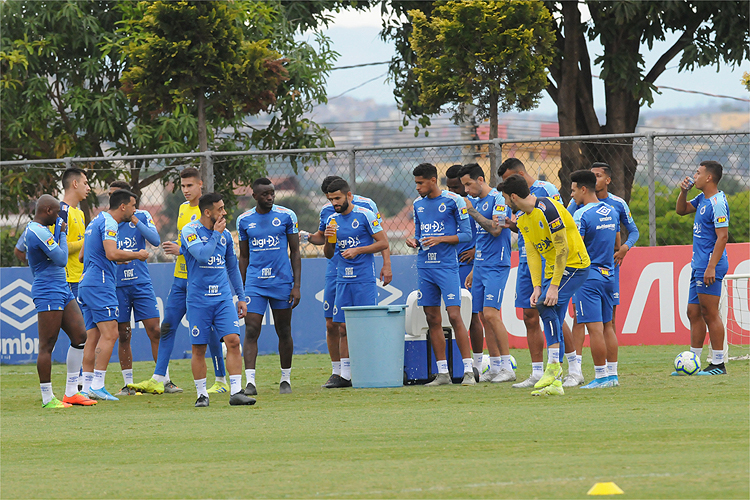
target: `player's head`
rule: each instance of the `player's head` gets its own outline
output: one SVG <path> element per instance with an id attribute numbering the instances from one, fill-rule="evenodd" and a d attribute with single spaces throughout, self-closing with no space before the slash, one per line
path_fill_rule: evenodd
<path id="1" fill-rule="evenodd" d="M 514 157 L 510 157 L 503 161 L 499 167 L 497 173 L 500 178 L 504 180 L 510 176 L 516 174 L 521 174 L 526 173 L 526 169 L 522 162 L 518 159 Z"/>
<path id="2" fill-rule="evenodd" d="M 590 171 L 594 173 L 597 180 L 596 183 L 596 192 L 601 193 L 606 192 L 611 181 L 611 167 L 607 163 L 601 162 L 595 162 L 590 166 Z"/>
<path id="3" fill-rule="evenodd" d="M 191 167 L 187 167 L 180 172 L 180 186 L 183 194 L 188 202 L 192 202 L 199 199 L 201 196 L 203 184 L 201 178 L 200 172 L 197 168 Z"/>
<path id="4" fill-rule="evenodd" d="M 723 167 L 718 161 L 708 160 L 700 163 L 700 164 L 694 176 L 695 184 L 695 188 L 702 190 L 705 186 L 710 185 L 717 186 L 723 174 Z"/>
<path id="5" fill-rule="evenodd" d="M 328 187 L 333 180 L 343 179 L 339 176 L 331 175 L 326 177 L 325 178 L 321 184 L 321 190 L 324 195 L 328 193 Z"/>
<path id="6" fill-rule="evenodd" d="M 524 177 L 519 174 L 514 174 L 505 178 L 501 186 L 503 192 L 508 203 L 514 212 L 525 207 L 520 206 L 530 195 L 529 187 Z"/>
<path id="7" fill-rule="evenodd" d="M 461 168 L 459 173 L 460 179 L 465 188 L 466 192 L 473 197 L 480 197 L 486 185 L 485 180 L 485 175 L 483 170 L 476 162 L 471 164 L 468 164 Z"/>
<path id="8" fill-rule="evenodd" d="M 577 205 L 581 205 L 590 201 L 592 197 L 596 199 L 596 191 L 597 179 L 595 174 L 590 170 L 579 170 L 571 173 L 571 195 Z"/>
<path id="9" fill-rule="evenodd" d="M 72 167 L 65 170 L 62 176 L 62 182 L 63 188 L 66 194 L 73 194 L 79 202 L 85 199 L 90 192 L 90 188 L 85 171 L 79 168 Z"/>
<path id="10" fill-rule="evenodd" d="M 129 221 L 135 213 L 136 208 L 137 196 L 133 193 L 124 189 L 118 189 L 110 195 L 110 208 L 109 210 L 112 216 L 119 222 Z"/>
<path id="11" fill-rule="evenodd" d="M 422 163 L 413 169 L 413 175 L 415 179 L 416 189 L 419 195 L 423 197 L 427 196 L 431 192 L 435 191 L 437 187 L 437 170 L 435 166 L 429 163 Z"/>
<path id="12" fill-rule="evenodd" d="M 201 218 L 206 218 L 210 220 L 212 226 L 219 220 L 226 216 L 226 211 L 224 207 L 224 202 L 221 193 L 207 193 L 199 198 L 199 207 L 201 214 Z"/>
<path id="13" fill-rule="evenodd" d="M 448 190 L 463 197 L 467 195 L 464 187 L 460 179 L 459 172 L 463 166 L 459 164 L 450 166 L 446 172 L 446 183 Z"/>
<path id="14" fill-rule="evenodd" d="M 60 210 L 60 202 L 50 195 L 44 194 L 37 200 L 35 210 L 35 221 L 45 226 L 49 226 L 55 224 L 57 218 Z"/>
<path id="15" fill-rule="evenodd" d="M 264 177 L 255 180 L 252 185 L 253 192 L 252 196 L 256 200 L 257 206 L 261 208 L 265 211 L 271 210 L 275 200 L 275 189 L 271 180 Z"/>
<path id="16" fill-rule="evenodd" d="M 337 213 L 349 213 L 353 197 L 349 184 L 342 178 L 332 180 L 327 187 L 326 197 L 330 202 Z"/>
<path id="17" fill-rule="evenodd" d="M 109 190 L 108 194 L 111 196 L 114 192 L 120 189 L 129 190 L 130 190 L 130 186 L 127 182 L 118 180 L 119 181 L 114 181 L 109 184 Z"/>

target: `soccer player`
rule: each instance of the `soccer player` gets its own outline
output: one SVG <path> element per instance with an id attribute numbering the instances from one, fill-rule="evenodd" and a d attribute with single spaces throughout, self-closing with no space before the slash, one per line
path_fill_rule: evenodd
<path id="1" fill-rule="evenodd" d="M 472 313 L 469 329 L 469 334 L 472 347 L 473 357 L 473 369 L 476 381 L 479 381 L 483 355 L 484 343 L 484 329 L 478 314 Z M 470 241 L 460 243 L 456 246 L 459 262 L 459 276 L 461 287 L 466 289 L 466 280 L 473 268 L 474 264 L 476 232 L 476 228 L 475 224 L 470 224 L 472 232 L 472 237 Z M 450 192 L 457 194 L 466 200 L 467 197 L 466 190 L 459 177 L 459 173 L 463 165 L 457 164 L 448 168 L 446 172 L 446 184 Z"/>
<path id="2" fill-rule="evenodd" d="M 719 303 L 723 279 L 728 270 L 728 261 L 725 247 L 728 239 L 728 229 L 730 216 L 726 195 L 717 188 L 723 172 L 722 164 L 710 160 L 701 162 L 692 179 L 686 177 L 680 185 L 681 190 L 676 202 L 676 211 L 678 215 L 696 214 L 693 229 L 693 253 L 691 263 L 690 291 L 688 300 L 687 313 L 691 328 L 691 350 L 700 360 L 707 327 L 712 349 L 712 358 L 709 365 L 696 375 L 725 375 L 727 371 L 724 362 L 724 346 L 725 332 L 722 320 L 719 314 Z M 693 185 L 702 193 L 687 202 L 687 193 Z"/>
<path id="3" fill-rule="evenodd" d="M 519 259 L 515 295 L 515 307 L 523 309 L 523 319 L 526 329 L 527 342 L 531 358 L 532 372 L 528 379 L 513 385 L 514 388 L 531 388 L 543 376 L 543 353 L 545 340 L 540 323 L 538 309 L 528 302 L 533 290 L 527 259 L 527 254 L 524 239 L 521 231 L 518 231 L 518 243 Z M 511 157 L 505 160 L 498 168 L 498 176 L 504 180 L 513 175 L 520 175 L 527 183 L 530 193 L 538 197 L 547 197 L 560 202 L 559 192 L 555 186 L 547 181 L 535 180 L 527 172 L 522 162 L 516 158 Z M 511 229 L 516 231 L 517 227 L 514 219 L 522 215 L 519 211 L 510 222 Z"/>
<path id="4" fill-rule="evenodd" d="M 42 408 L 61 408 L 73 405 L 91 406 L 97 402 L 78 392 L 78 378 L 87 336 L 81 312 L 66 281 L 64 268 L 68 260 L 67 239 L 67 224 L 60 223 L 61 232 L 57 241 L 48 227 L 59 221 L 60 203 L 50 195 L 42 195 L 37 202 L 35 216 L 25 229 L 26 255 L 33 275 L 32 294 L 38 317 L 39 351 L 37 362 L 37 368 L 42 396 Z M 68 336 L 71 344 L 68 350 L 66 361 L 66 387 L 63 401 L 58 400 L 53 393 L 51 379 L 51 356 L 61 327 Z"/>
<path id="5" fill-rule="evenodd" d="M 348 342 L 345 332 L 341 332 L 340 324 L 333 322 L 333 307 L 335 302 L 339 255 L 335 253 L 328 261 L 325 279 L 323 302 L 324 315 L 326 322 L 326 340 L 332 367 L 332 374 L 322 388 L 336 388 L 351 387 L 351 369 L 348 351 Z M 326 241 L 325 230 L 331 217 L 335 212 L 331 202 L 327 202 L 322 208 L 320 212 L 318 231 L 307 238 L 309 242 L 316 245 L 324 245 Z M 380 227 L 382 227 L 382 218 L 375 202 L 369 198 L 358 195 L 352 193 L 352 204 L 367 209 L 376 214 Z M 383 265 L 380 272 L 380 279 L 386 286 L 392 279 L 390 252 L 387 247 L 381 253 L 383 260 Z M 326 176 L 321 185 L 321 190 L 327 197 L 327 189 L 331 182 L 342 179 L 338 176 Z"/>
<path id="6" fill-rule="evenodd" d="M 414 201 L 415 237 L 407 239 L 406 244 L 412 248 L 419 248 L 417 261 L 419 300 L 418 304 L 423 307 L 428 325 L 430 340 L 437 361 L 438 375 L 426 386 L 435 386 L 451 384 L 446 355 L 446 342 L 442 327 L 441 304 L 441 294 L 449 317 L 462 358 L 464 370 L 462 385 L 476 385 L 473 369 L 472 351 L 467 331 L 460 314 L 461 298 L 459 276 L 459 267 L 456 245 L 471 240 L 470 220 L 465 202 L 462 197 L 448 191 L 441 190 L 437 181 L 437 169 L 432 164 L 422 163 L 413 170 L 417 192 L 421 196 Z"/>
<path id="7" fill-rule="evenodd" d="M 116 263 L 134 260 L 146 261 L 148 253 L 145 249 L 135 252 L 118 249 L 118 224 L 133 219 L 137 196 L 126 190 L 117 190 L 110 197 L 110 206 L 108 211 L 101 212 L 87 227 L 83 253 L 85 272 L 79 286 L 79 301 L 83 307 L 83 313 L 87 331 L 88 339 L 84 353 L 83 366 L 84 374 L 93 371 L 94 376 L 87 394 L 93 399 L 110 400 L 119 400 L 105 389 L 106 370 L 114 345 L 118 338 L 118 326 L 119 312 L 116 288 Z"/>
<path id="8" fill-rule="evenodd" d="M 376 213 L 354 204 L 353 197 L 349 184 L 342 179 L 335 179 L 328 185 L 327 196 L 335 212 L 329 219 L 325 230 L 326 242 L 324 246 L 324 254 L 329 259 L 337 258 L 336 292 L 333 308 L 333 322 L 339 329 L 343 341 L 347 334 L 343 307 L 352 306 L 366 306 L 377 305 L 377 290 L 374 260 L 374 254 L 388 249 L 388 241 Z M 342 365 L 341 381 L 333 387 L 351 387 L 351 379 L 345 379 Z M 341 342 L 341 356 L 348 358 L 348 343 Z M 334 238 L 336 243 L 331 243 Z"/>
<path id="9" fill-rule="evenodd" d="M 615 211 L 610 205 L 598 200 L 596 190 L 596 175 L 592 172 L 584 169 L 571 173 L 571 197 L 580 208 L 575 213 L 573 217 L 591 260 L 591 265 L 588 277 L 576 294 L 576 317 L 578 325 L 585 326 L 589 333 L 590 347 L 595 369 L 595 379 L 581 389 L 603 388 L 615 386 L 615 380 L 608 375 L 607 364 L 607 353 L 611 350 L 604 335 L 604 325 L 611 322 L 614 297 L 614 258 L 613 251 L 619 226 Z"/>
<path id="10" fill-rule="evenodd" d="M 134 395 L 136 391 L 127 387 L 133 380 L 131 340 L 131 311 L 136 322 L 142 322 L 150 341 L 153 359 L 157 361 L 157 356 L 160 336 L 159 327 L 159 314 L 154 290 L 146 262 L 135 260 L 128 263 L 117 266 L 117 285 L 116 289 L 119 310 L 118 325 L 119 340 L 118 353 L 125 386 L 115 396 Z M 145 249 L 146 241 L 157 248 L 160 243 L 160 238 L 150 213 L 144 210 L 137 209 L 129 221 L 121 222 L 118 226 L 118 248 L 128 251 L 137 251 Z M 129 183 L 122 181 L 113 181 L 108 188 L 110 196 L 118 189 L 130 189 Z"/>
<path id="11" fill-rule="evenodd" d="M 187 312 L 192 344 L 192 357 L 191 366 L 198 398 L 195 407 L 209 407 L 209 396 L 206 385 L 206 366 L 205 357 L 207 344 L 213 332 L 222 339 L 227 348 L 226 365 L 230 380 L 230 405 L 252 405 L 257 401 L 243 393 L 241 380 L 242 360 L 240 350 L 239 319 L 245 317 L 247 310 L 238 263 L 231 234 L 226 228 L 226 213 L 221 195 L 217 193 L 209 193 L 199 198 L 200 218 L 185 225 L 181 232 L 181 243 L 189 278 L 187 293 Z M 230 284 L 239 298 L 235 310 Z"/>
<path id="12" fill-rule="evenodd" d="M 166 254 L 177 256 L 173 283 L 168 296 L 161 327 L 157 361 L 153 376 L 149 379 L 136 384 L 128 384 L 129 388 L 139 392 L 145 392 L 157 394 L 166 393 L 179 393 L 184 392 L 170 380 L 168 368 L 169 361 L 174 347 L 176 331 L 186 312 L 186 299 L 188 284 L 188 276 L 185 258 L 182 254 L 180 242 L 180 232 L 185 225 L 200 218 L 199 200 L 202 192 L 202 183 L 199 170 L 190 166 L 180 172 L 180 188 L 187 201 L 180 205 L 177 223 L 178 236 L 177 241 L 166 241 L 161 244 Z M 218 337 L 212 334 L 207 345 L 212 357 L 216 379 L 215 383 L 208 389 L 208 393 L 226 393 L 229 389 L 225 379 L 226 374 L 221 344 Z"/>
<path id="13" fill-rule="evenodd" d="M 467 280 L 467 285 L 471 284 L 473 313 L 478 314 L 484 327 L 490 358 L 490 370 L 481 376 L 479 382 L 505 382 L 517 379 L 512 367 L 509 349 L 508 333 L 501 316 L 501 309 L 505 286 L 510 272 L 510 230 L 506 221 L 512 216 L 502 194 L 485 182 L 484 170 L 476 163 L 464 166 L 459 173 L 461 181 L 470 197 L 467 205 L 469 214 L 474 220 L 476 228 L 476 248 L 473 271 Z"/>
<path id="14" fill-rule="evenodd" d="M 537 307 L 541 318 L 544 322 L 548 351 L 548 364 L 543 376 L 535 383 L 533 395 L 563 395 L 562 381 L 558 379 L 562 374 L 561 362 L 564 354 L 564 342 L 561 326 L 570 299 L 585 281 L 589 272 L 590 260 L 584 244 L 571 215 L 560 202 L 551 198 L 538 197 L 530 193 L 527 181 L 522 175 L 512 175 L 503 180 L 502 189 L 513 210 L 524 212 L 515 223 L 526 241 L 527 259 L 533 287 L 533 291 L 529 299 L 530 305 Z"/>
<path id="15" fill-rule="evenodd" d="M 268 178 L 260 178 L 253 182 L 253 197 L 256 201 L 256 207 L 242 214 L 237 220 L 240 247 L 239 268 L 244 283 L 247 308 L 245 323 L 244 357 L 247 382 L 244 393 L 249 396 L 256 395 L 256 360 L 258 352 L 257 342 L 261 331 L 261 323 L 269 303 L 273 314 L 275 328 L 279 341 L 278 345 L 281 369 L 279 392 L 283 394 L 291 393 L 290 377 L 293 352 L 293 342 L 291 328 L 292 309 L 300 303 L 301 256 L 300 258 L 297 215 L 291 210 L 275 204 L 275 187 Z"/>

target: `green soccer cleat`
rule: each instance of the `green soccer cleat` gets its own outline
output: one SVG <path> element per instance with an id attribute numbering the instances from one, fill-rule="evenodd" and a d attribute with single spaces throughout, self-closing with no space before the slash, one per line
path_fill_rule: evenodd
<path id="1" fill-rule="evenodd" d="M 534 388 L 539 389 L 551 385 L 554 381 L 558 379 L 562 376 L 563 372 L 562 365 L 558 362 L 548 362 L 547 367 L 544 373 L 539 381 L 535 383 Z"/>
<path id="2" fill-rule="evenodd" d="M 136 391 L 136 392 L 156 394 L 163 394 L 165 389 L 163 382 L 157 382 L 153 377 L 147 380 L 139 383 L 132 384 L 128 384 L 127 387 Z"/>
<path id="3" fill-rule="evenodd" d="M 561 380 L 555 379 L 551 384 L 542 388 L 531 393 L 532 396 L 560 396 L 565 395 Z"/>
<path id="4" fill-rule="evenodd" d="M 215 382 L 210 388 L 206 389 L 209 394 L 220 394 L 229 392 L 229 386 L 227 383 L 223 383 L 219 381 L 215 381 Z"/>
<path id="5" fill-rule="evenodd" d="M 48 409 L 52 409 L 67 408 L 72 406 L 72 405 L 68 403 L 64 403 L 55 397 L 47 403 L 42 405 L 42 408 Z"/>

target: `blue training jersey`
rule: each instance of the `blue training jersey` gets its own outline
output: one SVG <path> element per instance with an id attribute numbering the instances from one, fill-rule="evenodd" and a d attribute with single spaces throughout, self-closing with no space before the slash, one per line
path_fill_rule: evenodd
<path id="1" fill-rule="evenodd" d="M 559 202 L 560 200 L 560 195 L 558 189 L 552 184 L 546 181 L 536 180 L 530 188 L 530 193 L 538 197 L 545 197 L 553 199 Z M 518 236 L 519 263 L 527 263 L 526 250 L 523 238 L 521 233 L 519 230 Z M 518 210 L 517 214 L 519 217 L 524 213 Z"/>
<path id="2" fill-rule="evenodd" d="M 375 214 L 382 228 L 382 220 L 381 215 L 376 204 L 372 199 L 362 196 L 354 194 L 352 203 L 356 206 L 368 209 Z M 319 231 L 325 231 L 327 225 L 335 211 L 331 203 L 329 201 L 321 208 L 319 221 Z M 326 279 L 335 279 L 338 272 L 338 256 L 336 253 L 333 258 L 329 259 L 326 271 Z"/>
<path id="3" fill-rule="evenodd" d="M 623 226 L 628 232 L 628 239 L 622 243 L 632 248 L 639 238 L 639 231 L 632 217 L 629 207 L 624 199 L 610 193 L 608 193 L 607 197 L 599 200 L 599 201 L 609 205 L 617 211 L 617 231 L 619 232 Z M 575 204 L 575 200 L 571 199 L 567 207 L 571 215 L 583 206 Z"/>
<path id="4" fill-rule="evenodd" d="M 475 267 L 485 267 L 510 266 L 510 248 L 511 242 L 510 229 L 503 229 L 497 237 L 489 233 L 474 220 L 473 225 L 476 232 L 476 240 Z M 511 218 L 512 212 L 506 204 L 504 196 L 493 187 L 485 198 L 469 198 L 478 213 L 487 219 L 492 220 L 494 216 L 503 215 L 507 218 Z"/>
<path id="5" fill-rule="evenodd" d="M 459 243 L 471 241 L 471 224 L 465 202 L 462 197 L 449 191 L 444 190 L 436 198 L 423 197 L 417 198 L 413 204 L 413 213 L 415 225 L 415 238 L 419 244 L 421 238 L 433 236 L 449 236 L 458 235 Z M 417 268 L 449 268 L 458 266 L 457 249 L 455 244 L 441 243 L 426 249 L 420 244 L 418 253 Z"/>
<path id="6" fill-rule="evenodd" d="M 108 240 L 117 243 L 118 239 L 118 224 L 108 212 L 102 211 L 89 224 L 85 231 L 84 246 L 84 273 L 79 286 L 83 287 L 90 286 L 111 286 L 113 290 L 116 286 L 116 263 L 111 261 L 107 258 L 103 243 Z"/>
<path id="7" fill-rule="evenodd" d="M 374 282 L 375 278 L 374 254 L 370 253 L 360 254 L 352 259 L 346 259 L 340 256 L 341 252 L 350 248 L 361 247 L 371 245 L 374 241 L 373 235 L 382 231 L 382 227 L 375 213 L 365 208 L 354 206 L 349 214 L 334 213 L 332 217 L 337 222 L 337 242 L 334 257 L 338 256 L 337 273 L 337 283 L 365 283 Z"/>
<path id="8" fill-rule="evenodd" d="M 133 225 L 131 221 L 121 222 L 118 226 L 118 248 L 126 251 L 137 252 L 144 249 L 146 241 L 158 247 L 160 243 L 160 238 L 150 213 L 143 210 L 136 210 L 135 216 L 138 220 L 137 225 Z M 122 286 L 151 283 L 147 262 L 135 259 L 129 263 L 117 265 L 117 286 Z"/>
<path id="9" fill-rule="evenodd" d="M 693 270 L 705 270 L 710 260 L 717 238 L 715 229 L 729 226 L 730 213 L 726 197 L 723 192 L 719 191 L 711 197 L 706 199 L 703 192 L 689 202 L 696 210 L 693 228 L 693 251 L 691 265 Z M 726 248 L 716 268 L 728 266 Z"/>
<path id="10" fill-rule="evenodd" d="M 34 297 L 39 297 L 47 291 L 61 291 L 67 287 L 65 268 L 68 257 L 66 233 L 61 233 L 61 237 L 58 242 L 51 231 L 46 227 L 36 222 L 31 221 L 24 232 L 27 252 L 27 259 L 34 279 L 32 289 Z"/>
<path id="11" fill-rule="evenodd" d="M 613 251 L 618 230 L 617 210 L 604 202 L 600 201 L 584 205 L 576 211 L 573 217 L 579 232 L 582 237 L 591 261 L 591 268 L 596 270 L 604 276 L 614 276 L 614 255 Z"/>
<path id="12" fill-rule="evenodd" d="M 460 242 L 456 247 L 456 252 L 459 257 L 463 253 L 468 250 L 475 248 L 476 245 L 477 229 L 476 225 L 470 221 L 471 235 L 471 240 L 464 242 Z M 474 266 L 474 260 L 466 262 L 459 262 L 460 266 Z"/>
<path id="13" fill-rule="evenodd" d="M 270 211 L 265 214 L 258 213 L 255 208 L 243 213 L 237 220 L 237 228 L 240 241 L 248 241 L 249 260 L 245 278 L 245 288 L 273 288 L 281 285 L 294 283 L 290 259 L 287 252 L 288 244 L 287 235 L 297 235 L 299 231 L 297 216 L 292 210 L 274 204 Z"/>

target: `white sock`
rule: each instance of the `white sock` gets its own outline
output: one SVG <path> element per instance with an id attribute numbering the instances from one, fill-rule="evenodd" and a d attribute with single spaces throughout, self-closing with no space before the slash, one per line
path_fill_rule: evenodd
<path id="1" fill-rule="evenodd" d="M 618 362 L 607 362 L 607 371 L 609 376 L 616 376 L 618 375 L 617 368 Z"/>
<path id="2" fill-rule="evenodd" d="M 483 356 L 483 353 L 473 353 L 473 367 L 480 371 L 481 372 Z"/>
<path id="3" fill-rule="evenodd" d="M 71 397 L 75 395 L 78 391 L 78 371 L 73 373 L 67 373 L 65 393 L 66 396 Z"/>
<path id="4" fill-rule="evenodd" d="M 219 376 L 215 377 L 215 382 L 219 382 L 224 384 L 228 383 L 226 381 L 226 377 L 217 377 Z M 231 374 L 230 376 L 230 382 L 231 380 Z M 240 376 L 241 378 L 241 375 Z"/>
<path id="5" fill-rule="evenodd" d="M 94 372 L 83 372 L 83 377 L 82 392 L 87 395 L 89 391 L 93 382 L 94 376 Z"/>
<path id="6" fill-rule="evenodd" d="M 575 351 L 569 353 L 565 353 L 565 357 L 567 358 L 569 371 L 572 369 L 574 372 L 577 364 L 576 361 L 577 357 Z"/>
<path id="7" fill-rule="evenodd" d="M 335 375 L 341 375 L 341 361 L 333 361 L 331 362 L 332 368 L 332 374 Z"/>
<path id="8" fill-rule="evenodd" d="M 501 369 L 504 370 L 513 372 L 513 369 L 511 361 L 511 356 L 510 354 L 508 355 L 501 355 Z"/>
<path id="9" fill-rule="evenodd" d="M 195 380 L 194 381 L 198 397 L 203 396 L 209 397 L 208 393 L 207 392 L 206 382 L 206 378 Z"/>
<path id="10" fill-rule="evenodd" d="M 437 365 L 438 373 L 441 373 L 439 374 L 445 373 L 445 374 L 449 373 L 448 369 L 447 360 L 439 360 L 437 361 Z"/>
<path id="11" fill-rule="evenodd" d="M 254 369 L 247 369 L 245 370 L 246 378 L 247 382 L 253 384 L 251 385 L 255 386 L 255 378 L 256 370 Z"/>
<path id="12" fill-rule="evenodd" d="M 582 374 L 582 355 L 578 355 L 577 353 L 576 358 L 576 363 L 577 369 L 579 374 Z"/>
<path id="13" fill-rule="evenodd" d="M 543 362 L 532 362 L 532 376 L 536 377 L 540 377 L 543 375 L 544 369 Z"/>
<path id="14" fill-rule="evenodd" d="M 694 348 L 696 347 L 690 347 L 690 351 L 694 353 L 700 361 L 702 354 L 703 348 L 701 347 Z"/>
<path id="15" fill-rule="evenodd" d="M 463 358 L 462 361 L 463 361 L 464 373 L 471 373 L 473 377 L 473 362 L 472 358 Z"/>
<path id="16" fill-rule="evenodd" d="M 49 383 L 40 383 L 43 404 L 49 403 L 54 397 L 52 389 L 52 385 L 50 381 Z"/>
<path id="17" fill-rule="evenodd" d="M 718 365 L 724 362 L 724 354 L 723 350 L 713 350 L 713 354 L 711 363 L 715 365 Z"/>
<path id="18" fill-rule="evenodd" d="M 559 347 L 555 347 L 557 348 L 548 348 L 548 364 L 553 363 L 559 363 Z"/>
<path id="19" fill-rule="evenodd" d="M 492 373 L 496 373 L 500 371 L 502 367 L 502 357 L 494 357 L 490 356 L 490 372 Z"/>
<path id="20" fill-rule="evenodd" d="M 83 357 L 83 348 L 77 349 L 71 346 L 68 350 L 66 360 L 66 374 L 67 372 L 65 395 L 70 397 L 75 395 L 78 391 L 78 380 Z"/>
<path id="21" fill-rule="evenodd" d="M 134 380 L 133 375 L 133 370 L 131 369 L 123 369 L 122 372 L 124 381 L 124 385 L 127 386 L 128 384 L 132 384 Z"/>
<path id="22" fill-rule="evenodd" d="M 230 395 L 233 395 L 241 391 L 242 391 L 242 375 L 229 375 L 230 383 Z M 204 383 L 205 385 L 205 378 Z"/>
<path id="23" fill-rule="evenodd" d="M 347 380 L 351 380 L 351 367 L 350 358 L 341 358 L 341 377 Z"/>
<path id="24" fill-rule="evenodd" d="M 165 384 L 171 380 L 166 376 L 163 376 L 155 374 L 151 377 L 158 382 L 161 382 Z"/>
<path id="25" fill-rule="evenodd" d="M 280 383 L 285 381 L 289 383 L 290 383 L 291 372 L 291 368 L 285 369 L 281 368 L 281 376 Z"/>
<path id="26" fill-rule="evenodd" d="M 595 378 L 598 379 L 607 377 L 607 364 L 600 366 L 595 366 Z"/>
<path id="27" fill-rule="evenodd" d="M 94 377 L 91 385 L 91 389 L 94 390 L 103 389 L 105 382 L 106 370 L 98 370 L 94 369 Z"/>

